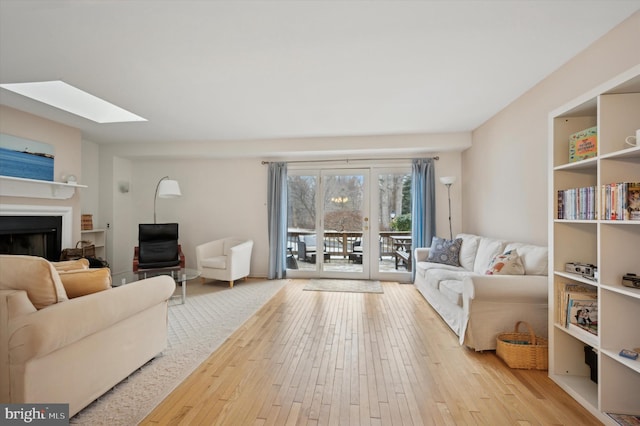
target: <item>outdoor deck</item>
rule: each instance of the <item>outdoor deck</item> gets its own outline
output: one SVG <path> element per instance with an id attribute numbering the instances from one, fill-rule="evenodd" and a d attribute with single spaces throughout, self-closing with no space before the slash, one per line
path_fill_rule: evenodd
<path id="1" fill-rule="evenodd" d="M 362 270 L 362 264 L 357 260 L 361 260 L 362 250 L 360 245 L 362 241 L 362 232 L 347 232 L 325 231 L 324 236 L 323 247 L 324 271 L 341 272 L 357 272 Z M 380 233 L 378 244 L 381 257 L 378 261 L 378 270 L 382 272 L 404 272 L 411 271 L 411 239 L 408 232 L 400 232 L 386 231 Z M 298 270 L 307 271 L 315 271 L 316 246 L 308 254 L 303 243 L 305 238 L 314 237 L 315 233 L 309 230 L 295 230 L 289 229 L 288 240 L 289 256 L 295 259 Z"/>
<path id="2" fill-rule="evenodd" d="M 345 259 L 341 257 L 332 257 L 327 263 L 331 271 L 348 272 L 357 272 L 362 270 L 362 265 L 354 263 L 348 259 Z M 379 271 L 384 272 L 407 272 L 407 269 L 405 265 L 399 265 L 397 270 L 395 267 L 395 256 L 383 256 L 381 260 L 379 260 Z M 302 271 L 315 271 L 316 267 L 315 263 L 299 260 L 296 258 L 298 269 Z"/>

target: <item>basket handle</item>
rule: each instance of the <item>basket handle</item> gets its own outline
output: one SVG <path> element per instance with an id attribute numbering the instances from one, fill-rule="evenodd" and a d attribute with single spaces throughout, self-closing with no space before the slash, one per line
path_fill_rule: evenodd
<path id="1" fill-rule="evenodd" d="M 80 248 L 78 246 L 82 245 L 83 246 L 92 244 L 92 242 L 87 240 L 81 240 L 76 243 L 76 248 Z"/>
<path id="2" fill-rule="evenodd" d="M 528 328 L 530 344 L 532 345 L 536 345 L 537 343 L 535 333 L 532 327 L 528 322 L 524 321 L 518 321 L 515 326 L 515 333 L 519 333 L 519 327 L 522 323 L 523 324 Z"/>

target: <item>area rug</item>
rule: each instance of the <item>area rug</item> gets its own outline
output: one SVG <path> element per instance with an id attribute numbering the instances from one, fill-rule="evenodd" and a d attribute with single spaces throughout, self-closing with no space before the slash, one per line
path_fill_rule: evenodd
<path id="1" fill-rule="evenodd" d="M 327 279 L 311 279 L 304 289 L 306 291 L 318 291 L 341 292 L 372 293 L 384 293 L 380 281 L 364 280 Z"/>
<path id="2" fill-rule="evenodd" d="M 286 284 L 289 280 L 267 280 L 251 279 L 237 282 L 231 290 L 226 282 L 209 281 L 204 284 L 197 280 L 187 283 L 187 298 L 185 304 L 176 304 L 174 300 L 170 301 L 168 347 L 162 354 L 146 364 L 97 400 L 70 419 L 70 424 L 79 425 L 117 425 L 130 426 L 138 424 L 143 419 L 238 328 L 252 316 Z"/>

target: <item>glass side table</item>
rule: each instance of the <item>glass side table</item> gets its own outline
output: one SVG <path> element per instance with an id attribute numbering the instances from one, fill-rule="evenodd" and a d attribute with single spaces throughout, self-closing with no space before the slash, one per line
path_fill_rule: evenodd
<path id="1" fill-rule="evenodd" d="M 161 269 L 146 269 L 135 272 L 131 271 L 115 274 L 112 275 L 112 286 L 115 287 L 152 277 L 162 275 L 166 275 L 170 276 L 175 280 L 176 284 L 182 286 L 181 295 L 172 296 L 172 299 L 179 298 L 182 305 L 186 302 L 186 282 L 201 276 L 198 270 L 186 268 L 163 268 Z"/>

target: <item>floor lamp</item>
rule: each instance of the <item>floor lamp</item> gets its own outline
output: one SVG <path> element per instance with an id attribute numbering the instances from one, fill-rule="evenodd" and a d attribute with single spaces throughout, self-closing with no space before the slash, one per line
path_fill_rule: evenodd
<path id="1" fill-rule="evenodd" d="M 448 176 L 444 177 L 440 177 L 440 182 L 446 186 L 447 188 L 448 196 L 449 216 L 450 238 L 452 240 L 453 240 L 452 231 L 451 210 L 451 205 L 450 188 L 452 184 L 456 182 L 456 177 L 454 176 Z"/>
<path id="2" fill-rule="evenodd" d="M 154 225 L 156 222 L 156 206 L 157 198 L 173 198 L 180 197 L 181 193 L 179 185 L 176 180 L 170 180 L 168 176 L 164 176 L 166 177 L 161 178 L 157 185 L 155 193 L 154 202 Z"/>

